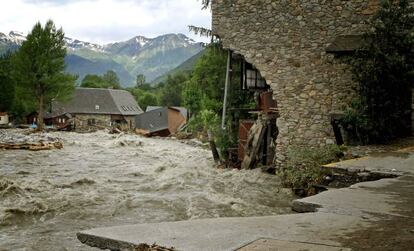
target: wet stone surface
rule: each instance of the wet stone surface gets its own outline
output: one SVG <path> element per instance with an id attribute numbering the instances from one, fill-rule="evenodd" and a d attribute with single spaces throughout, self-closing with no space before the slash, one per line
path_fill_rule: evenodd
<path id="1" fill-rule="evenodd" d="M 294 198 L 290 191 L 280 187 L 280 180 L 276 177 L 256 171 L 220 170 L 214 168 L 210 152 L 202 148 L 182 143 L 176 140 L 145 138 L 133 135 L 112 135 L 102 132 L 84 134 L 55 132 L 44 135 L 45 137 L 62 138 L 64 149 L 36 152 L 17 150 L 0 150 L 0 250 L 96 250 L 80 243 L 76 238 L 76 232 L 86 229 L 107 226 L 218 217 L 277 215 L 291 212 L 290 203 Z"/>

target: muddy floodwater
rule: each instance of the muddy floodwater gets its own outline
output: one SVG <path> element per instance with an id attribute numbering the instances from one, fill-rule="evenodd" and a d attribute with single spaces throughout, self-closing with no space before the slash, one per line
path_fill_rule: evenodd
<path id="1" fill-rule="evenodd" d="M 21 150 L 0 150 L 0 250 L 96 250 L 80 243 L 76 238 L 76 231 L 97 227 L 153 222 L 172 221 L 217 217 L 252 216 L 281 214 L 290 212 L 290 203 L 294 196 L 288 190 L 281 188 L 278 177 L 262 173 L 258 170 L 248 171 L 214 169 L 210 151 L 201 147 L 170 139 L 145 138 L 133 135 L 111 135 L 105 132 L 99 132 L 87 134 L 67 133 L 50 133 L 50 136 L 63 138 L 64 149 L 34 152 Z"/>

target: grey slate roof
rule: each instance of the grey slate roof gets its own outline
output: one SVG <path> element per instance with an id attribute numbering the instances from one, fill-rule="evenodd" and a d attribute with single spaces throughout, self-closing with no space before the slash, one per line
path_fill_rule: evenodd
<path id="1" fill-rule="evenodd" d="M 70 101 L 64 103 L 60 102 L 53 102 L 53 113 L 86 114 L 104 114 L 132 116 L 143 113 L 143 112 L 132 95 L 128 91 L 111 89 L 93 88 L 76 88 L 72 98 Z"/>
<path id="2" fill-rule="evenodd" d="M 151 133 L 161 131 L 167 129 L 168 129 L 168 108 L 166 107 L 161 107 L 159 108 L 155 108 L 149 111 L 147 107 L 147 112 L 140 114 L 135 117 L 135 122 L 136 128 L 144 129 L 150 132 Z"/>
<path id="3" fill-rule="evenodd" d="M 180 111 L 180 112 L 187 120 L 188 110 L 186 108 L 182 107 L 172 106 L 174 107 L 169 107 L 175 109 L 179 111 Z M 162 108 L 164 107 L 158 106 L 149 106 L 146 108 L 146 112 L 147 112 L 157 109 Z"/>

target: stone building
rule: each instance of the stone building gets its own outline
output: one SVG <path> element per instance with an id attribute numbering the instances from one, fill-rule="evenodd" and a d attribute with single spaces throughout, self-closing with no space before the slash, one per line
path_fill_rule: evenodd
<path id="1" fill-rule="evenodd" d="M 243 57 L 245 61 L 253 65 L 257 69 L 274 92 L 274 98 L 277 102 L 279 114 L 277 121 L 279 134 L 276 140 L 276 161 L 279 165 L 286 160 L 287 149 L 290 145 L 309 146 L 322 146 L 336 143 L 331 123 L 331 115 L 342 111 L 347 103 L 355 94 L 352 88 L 355 84 L 349 71 L 347 65 L 343 64 L 337 54 L 341 49 L 327 50 L 334 42 L 341 44 L 341 38 L 347 38 L 352 40 L 352 36 L 364 33 L 368 27 L 367 22 L 377 10 L 379 6 L 379 0 L 354 0 L 348 1 L 330 0 L 213 0 L 211 5 L 213 18 L 212 25 L 213 34 L 219 37 L 224 47 Z M 341 45 L 347 46 L 346 39 Z M 343 48 L 344 52 L 353 48 Z"/>
<path id="2" fill-rule="evenodd" d="M 59 102 L 52 103 L 52 114 L 70 114 L 73 119 L 74 126 L 76 130 L 85 130 L 99 128 L 107 128 L 112 126 L 116 126 L 122 129 L 135 129 L 135 116 L 143 112 L 132 95 L 128 91 L 111 89 L 91 88 L 76 88 L 76 89 L 71 100 L 65 103 Z"/>

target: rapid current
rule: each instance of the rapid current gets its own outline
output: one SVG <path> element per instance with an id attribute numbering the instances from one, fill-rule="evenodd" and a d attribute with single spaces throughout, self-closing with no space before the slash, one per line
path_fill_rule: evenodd
<path id="1" fill-rule="evenodd" d="M 294 198 L 289 190 L 281 188 L 279 179 L 275 176 L 263 173 L 259 170 L 245 171 L 226 169 L 218 169 L 214 167 L 210 151 L 198 146 L 172 139 L 146 138 L 134 135 L 111 135 L 103 131 L 89 134 L 69 133 L 49 133 L 53 137 L 63 138 L 64 149 L 34 152 L 22 150 L 0 150 L 0 250 L 96 250 L 80 243 L 76 238 L 76 232 L 91 228 L 117 225 L 217 217 L 254 216 L 282 214 L 290 212 L 290 201 Z"/>

